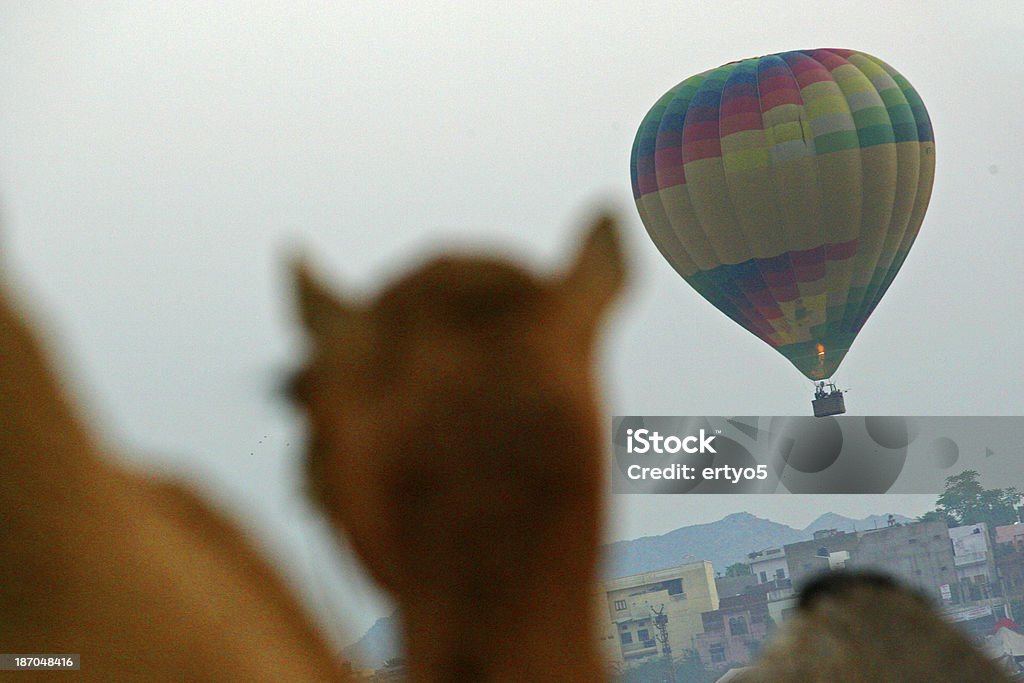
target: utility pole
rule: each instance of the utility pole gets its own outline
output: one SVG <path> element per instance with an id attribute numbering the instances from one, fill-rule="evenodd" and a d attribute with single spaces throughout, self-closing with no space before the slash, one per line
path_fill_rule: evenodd
<path id="1" fill-rule="evenodd" d="M 662 604 L 659 610 L 651 609 L 654 616 L 653 620 L 658 632 L 655 638 L 661 644 L 662 653 L 666 668 L 666 683 L 676 683 L 673 666 L 667 626 L 668 621 L 668 617 L 664 612 L 666 607 Z"/>

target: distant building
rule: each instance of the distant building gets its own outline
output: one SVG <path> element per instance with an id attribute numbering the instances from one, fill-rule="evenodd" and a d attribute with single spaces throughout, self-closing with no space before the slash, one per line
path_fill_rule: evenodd
<path id="1" fill-rule="evenodd" d="M 621 666 L 663 654 L 663 645 L 658 639 L 660 632 L 655 622 L 656 611 L 665 614 L 666 635 L 674 658 L 694 647 L 694 637 L 703 630 L 702 613 L 718 609 L 719 601 L 713 567 L 709 561 L 697 561 L 674 567 L 610 580 L 602 583 L 598 594 L 600 623 L 598 629 L 604 656 L 614 665 Z"/>
<path id="2" fill-rule="evenodd" d="M 1002 546 L 1003 550 L 997 551 L 995 560 L 1004 596 L 1010 606 L 1010 617 L 1014 619 L 1024 621 L 1024 548 L 1018 549 L 1011 546 Z"/>
<path id="3" fill-rule="evenodd" d="M 758 583 L 766 597 L 768 601 L 780 600 L 788 597 L 793 594 L 790 570 L 787 561 L 785 548 L 769 548 L 748 554 L 749 563 L 753 575 L 757 577 Z"/>
<path id="4" fill-rule="evenodd" d="M 954 561 L 958 584 L 958 588 L 952 604 L 944 610 L 948 619 L 958 623 L 978 637 L 985 635 L 1000 620 L 1010 616 L 1008 601 L 1005 595 L 996 563 L 995 552 L 986 524 L 981 523 L 950 528 L 948 532 L 954 551 Z"/>
<path id="5" fill-rule="evenodd" d="M 994 527 L 996 545 L 994 549 L 996 566 L 1004 596 L 1010 607 L 1011 617 L 1020 621 L 1024 620 L 1024 523 L 1018 522 L 1014 524 Z M 1018 508 L 1019 516 L 1024 509 Z"/>
<path id="6" fill-rule="evenodd" d="M 791 594 L 786 597 L 772 600 L 767 603 L 770 618 L 776 624 L 783 624 L 795 615 L 798 598 L 797 594 Z"/>
<path id="7" fill-rule="evenodd" d="M 862 533 L 859 545 L 851 551 L 851 567 L 882 570 L 892 574 L 908 585 L 916 588 L 937 604 L 951 601 L 952 586 L 958 583 L 953 548 L 946 523 L 942 521 L 929 521 L 886 527 Z"/>
<path id="8" fill-rule="evenodd" d="M 778 624 L 786 621 L 795 610 L 796 598 L 791 577 L 792 573 L 786 551 L 787 546 L 780 548 L 769 548 L 749 553 L 748 560 L 753 574 L 757 577 L 758 585 L 747 592 L 764 596 L 771 620 Z"/>
<path id="9" fill-rule="evenodd" d="M 786 561 L 785 550 L 781 548 L 770 548 L 747 554 L 752 574 L 758 578 L 758 583 L 764 584 L 777 579 L 789 579 L 788 567 Z"/>
<path id="10" fill-rule="evenodd" d="M 1018 522 L 1014 524 L 995 527 L 995 540 L 997 544 L 1008 544 L 1019 550 L 1024 551 L 1024 524 Z"/>
<path id="11" fill-rule="evenodd" d="M 970 631 L 982 631 L 1009 613 L 1002 595 L 993 549 L 984 523 L 948 529 L 944 521 L 928 521 L 908 524 L 895 524 L 872 530 L 848 533 L 831 530 L 816 533 L 814 540 L 783 546 L 794 588 L 798 590 L 817 573 L 844 567 L 877 570 L 890 574 L 919 591 L 940 607 L 948 620 L 959 623 Z"/>
<path id="12" fill-rule="evenodd" d="M 769 632 L 770 617 L 765 594 L 754 594 L 725 597 L 720 600 L 719 609 L 702 613 L 703 632 L 694 638 L 694 646 L 700 656 L 703 665 L 709 669 L 724 670 L 737 665 L 747 664 L 753 659 Z"/>
<path id="13" fill-rule="evenodd" d="M 716 588 L 720 600 L 726 596 L 741 595 L 748 593 L 751 589 L 756 587 L 758 583 L 757 579 L 752 575 L 743 575 L 727 577 L 719 575 L 715 577 Z"/>
<path id="14" fill-rule="evenodd" d="M 807 581 L 823 572 L 843 567 L 860 544 L 860 535 L 854 531 L 849 533 L 833 530 L 824 530 L 815 533 L 812 540 L 785 545 L 783 549 L 793 591 L 799 591 Z"/>
<path id="15" fill-rule="evenodd" d="M 949 587 L 957 583 L 952 546 L 943 521 L 900 524 L 862 532 L 844 532 L 833 530 L 817 531 L 813 540 L 786 545 L 784 549 L 794 589 L 798 591 L 810 579 L 820 572 L 844 568 L 875 569 L 889 573 L 918 588 L 939 604 L 943 598 L 942 585 Z"/>
<path id="16" fill-rule="evenodd" d="M 1000 595 L 1000 591 L 993 550 L 986 524 L 982 523 L 947 529 L 953 545 L 955 570 L 960 587 L 961 600 L 966 602 L 992 598 Z"/>

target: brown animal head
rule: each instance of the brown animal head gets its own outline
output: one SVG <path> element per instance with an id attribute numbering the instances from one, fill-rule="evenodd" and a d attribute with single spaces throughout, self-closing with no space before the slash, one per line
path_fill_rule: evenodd
<path id="1" fill-rule="evenodd" d="M 785 624 L 751 670 L 736 678 L 736 683 L 810 683 L 841 680 L 853 683 L 900 683 L 906 681 L 926 681 L 930 683 L 1005 683 L 1009 678 L 972 645 L 963 634 L 941 617 L 924 598 L 882 575 L 870 573 L 837 572 L 825 575 L 802 590 L 797 617 Z"/>
<path id="2" fill-rule="evenodd" d="M 301 263 L 296 270 L 301 315 L 313 344 L 308 366 L 297 376 L 292 393 L 308 414 L 311 432 L 307 468 L 310 492 L 336 527 L 343 529 L 375 578 L 395 595 L 406 614 L 427 608 L 477 620 L 480 605 L 504 614 L 527 595 L 550 599 L 572 581 L 584 588 L 579 604 L 585 604 L 596 561 L 599 530 L 603 439 L 593 378 L 594 332 L 624 279 L 624 264 L 612 219 L 597 219 L 567 274 L 541 278 L 499 259 L 441 257 L 393 284 L 368 305 L 339 300 Z"/>

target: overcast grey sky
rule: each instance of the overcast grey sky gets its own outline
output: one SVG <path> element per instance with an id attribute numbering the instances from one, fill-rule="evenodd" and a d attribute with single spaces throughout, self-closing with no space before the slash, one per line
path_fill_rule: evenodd
<path id="1" fill-rule="evenodd" d="M 627 159 L 636 127 L 656 98 L 684 77 L 734 59 L 789 49 L 845 46 L 880 56 L 902 72 L 919 91 L 931 114 L 936 134 L 937 174 L 931 207 L 908 262 L 837 373 L 857 414 L 998 415 L 1022 414 L 1022 215 L 1024 72 L 1019 54 L 1024 17 L 1013 2 L 797 3 L 457 3 L 442 9 L 430 4 L 247 2 L 157 4 L 34 2 L 0 4 L 0 198 L 4 263 L 36 299 L 102 429 L 150 464 L 187 473 L 241 512 L 324 615 L 345 611 L 348 635 L 356 636 L 386 609 L 348 565 L 333 563 L 323 529 L 309 519 L 295 493 L 300 425 L 269 394 L 276 372 L 296 359 L 297 346 L 280 266 L 283 246 L 300 241 L 354 290 L 370 290 L 425 252 L 466 243 L 510 253 L 546 269 L 561 267 L 571 250 L 581 214 L 596 200 L 621 206 L 635 277 L 606 341 L 603 365 L 609 414 L 807 415 L 811 385 L 787 361 L 713 309 L 676 276 L 650 243 L 631 204 Z M 614 501 L 610 538 L 646 536 L 742 510 L 800 527 L 829 510 L 854 516 L 891 511 L 915 516 L 926 510 L 933 497 L 734 497 L 628 496 Z"/>

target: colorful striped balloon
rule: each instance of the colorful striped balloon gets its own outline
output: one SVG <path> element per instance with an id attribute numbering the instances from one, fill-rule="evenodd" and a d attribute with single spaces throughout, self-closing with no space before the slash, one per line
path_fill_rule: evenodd
<path id="1" fill-rule="evenodd" d="M 909 82 L 885 62 L 864 53 L 843 49 L 815 49 L 780 53 L 733 62 L 685 80 L 661 97 L 643 120 L 633 146 L 631 164 L 633 192 L 640 215 L 654 243 L 679 274 L 714 306 L 784 355 L 807 377 L 816 380 L 832 377 L 865 322 L 894 279 L 918 233 L 930 196 L 934 173 L 934 143 L 930 121 L 922 101 Z"/>

